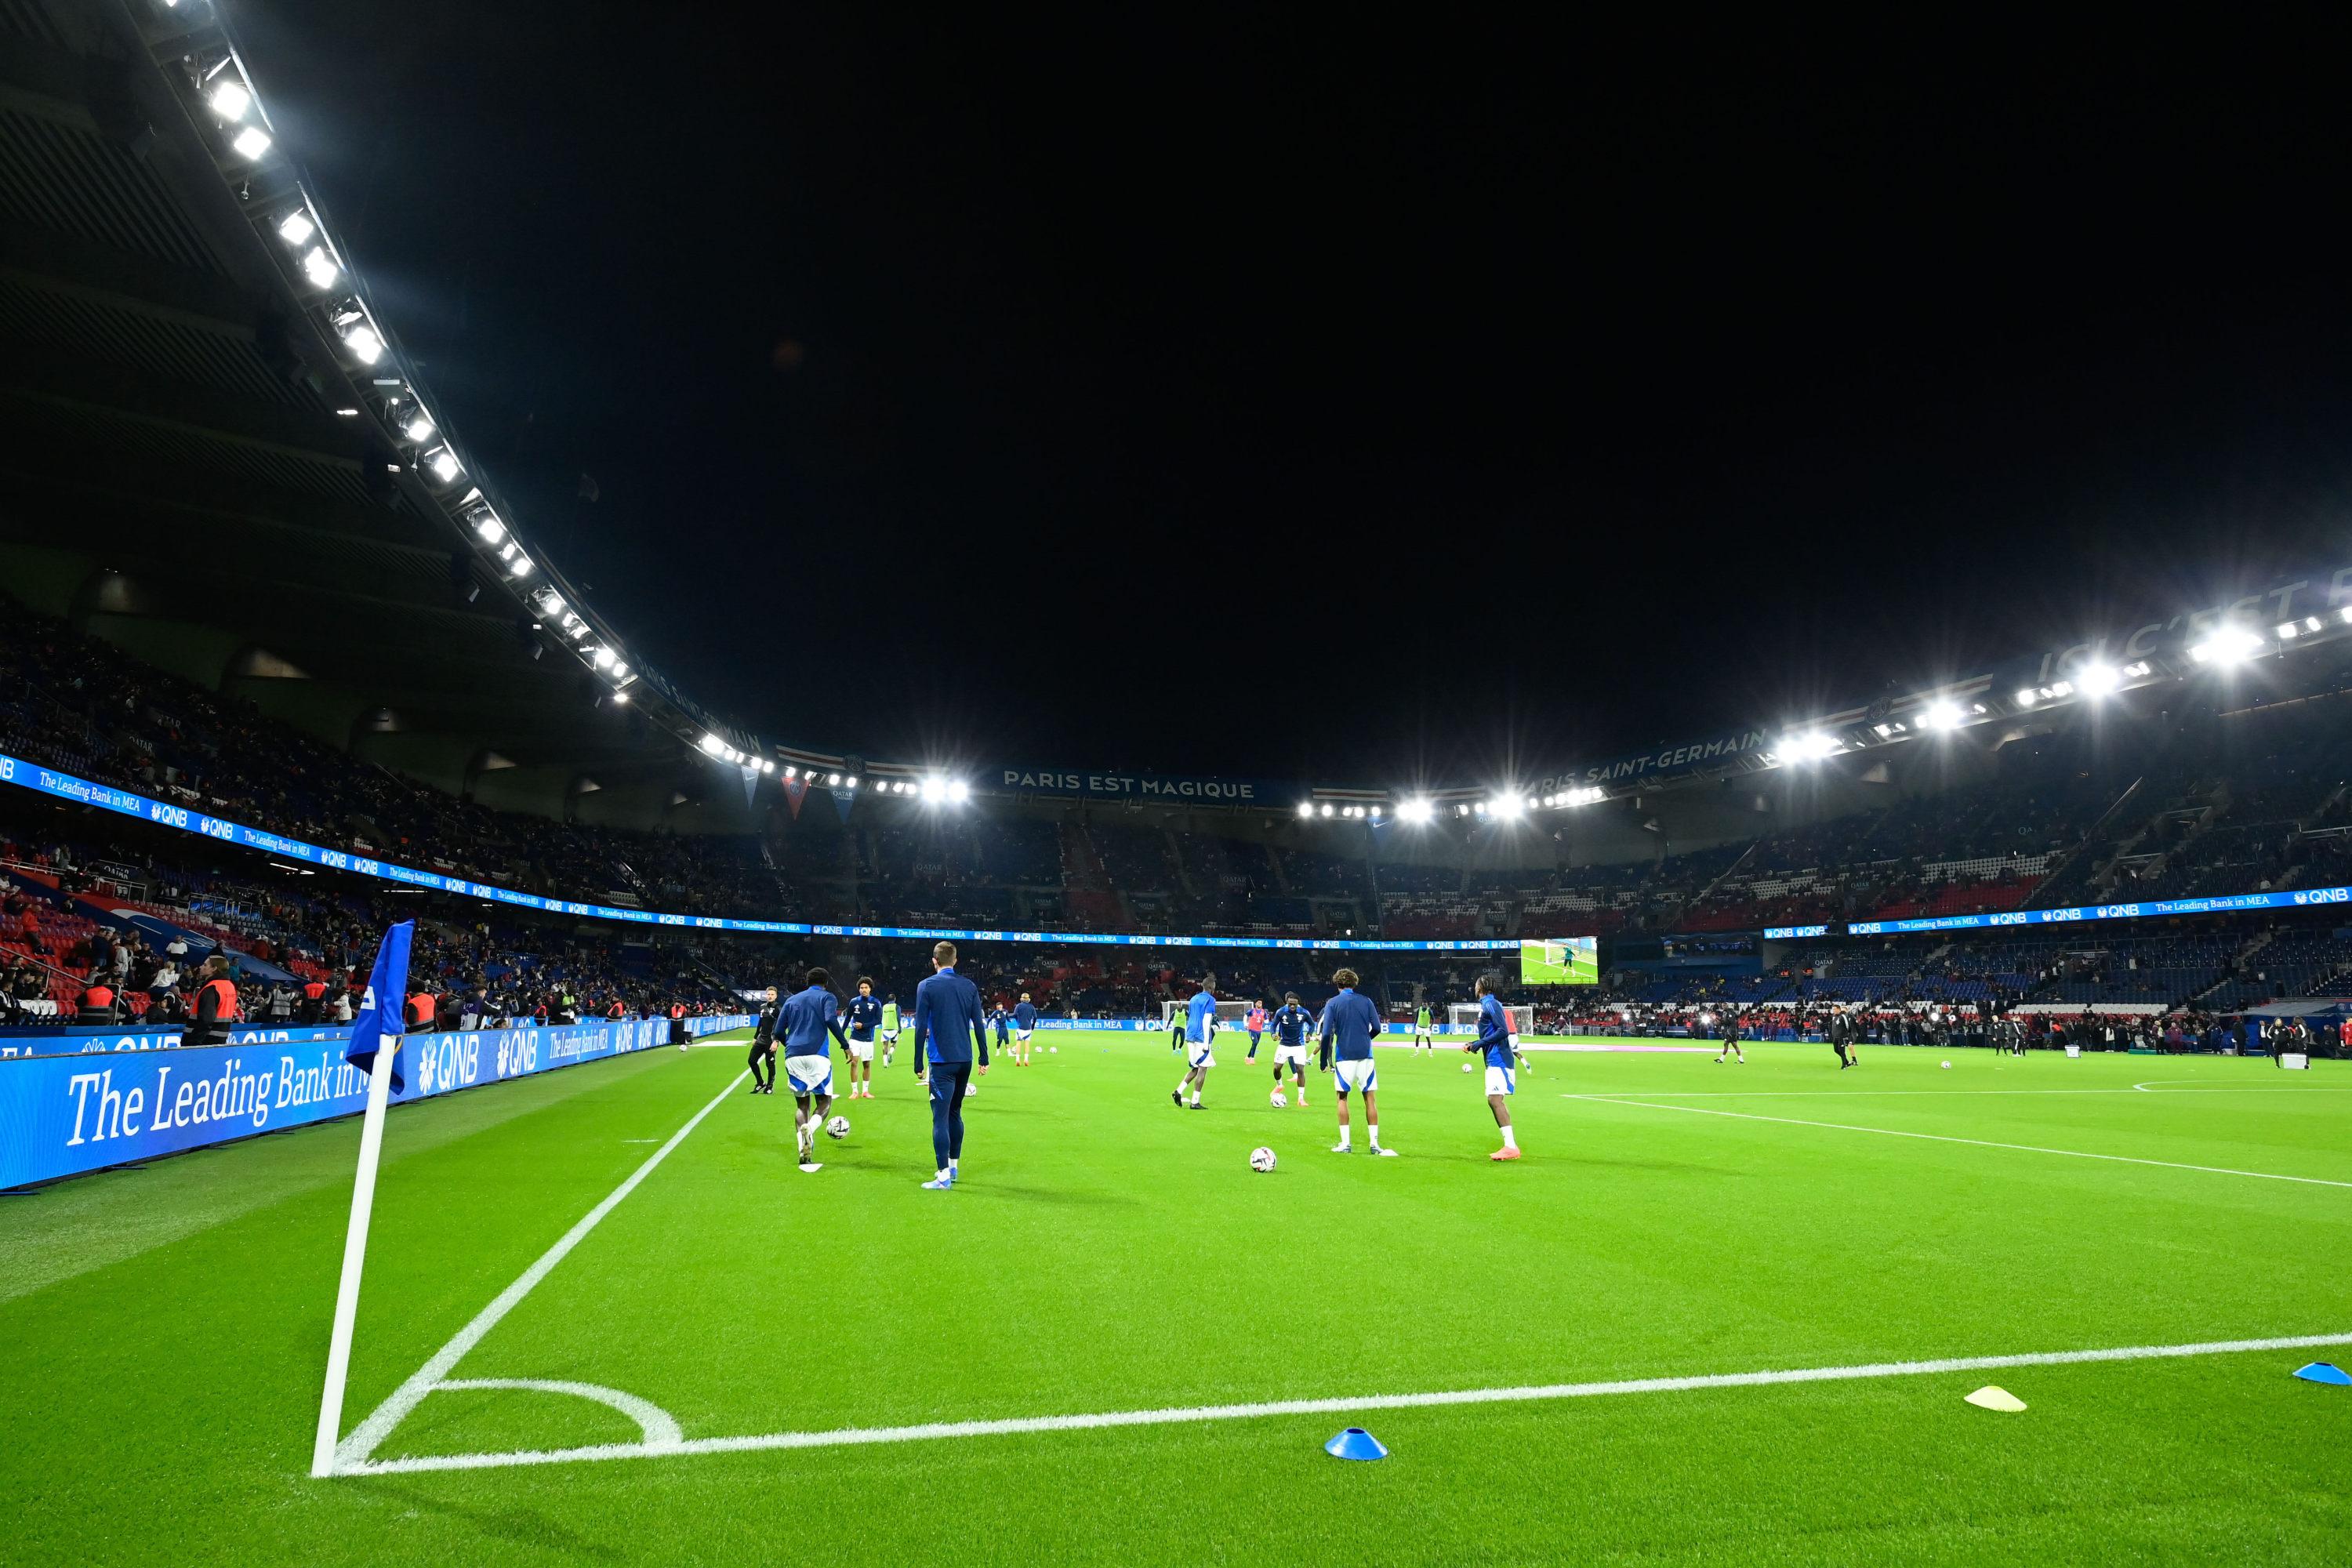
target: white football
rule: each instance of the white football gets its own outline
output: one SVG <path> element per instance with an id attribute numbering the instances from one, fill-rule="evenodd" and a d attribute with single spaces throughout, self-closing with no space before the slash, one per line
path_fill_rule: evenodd
<path id="1" fill-rule="evenodd" d="M 1949 1069 L 1952 1064 L 1949 1060 L 1943 1060 L 1940 1065 L 1943 1069 Z"/>
<path id="2" fill-rule="evenodd" d="M 836 1116 L 826 1122 L 824 1130 L 828 1135 L 835 1139 L 845 1138 L 851 1131 L 851 1124 L 845 1117 Z"/>
<path id="3" fill-rule="evenodd" d="M 1462 1070 L 1466 1073 L 1474 1072 L 1475 1064 L 1466 1060 L 1462 1066 Z"/>
<path id="4" fill-rule="evenodd" d="M 1287 1103 L 1286 1093 L 1278 1088 L 1272 1091 L 1270 1098 L 1271 1106 L 1276 1109 L 1282 1109 L 1286 1107 Z"/>
<path id="5" fill-rule="evenodd" d="M 1270 1173 L 1276 1168 L 1276 1156 L 1270 1148 L 1260 1146 L 1252 1152 L 1249 1162 L 1252 1170 L 1260 1173 Z"/>

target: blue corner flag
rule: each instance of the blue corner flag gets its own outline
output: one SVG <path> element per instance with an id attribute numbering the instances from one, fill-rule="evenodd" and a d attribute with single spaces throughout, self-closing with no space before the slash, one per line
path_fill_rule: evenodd
<path id="1" fill-rule="evenodd" d="M 396 1094 L 405 1089 L 397 1058 L 398 1039 L 404 1028 L 404 1005 L 414 922 L 406 920 L 389 928 L 380 946 L 371 978 L 346 1050 L 347 1063 L 370 1073 L 383 1038 L 393 1037 L 394 1053 L 390 1079 L 391 1089 Z"/>

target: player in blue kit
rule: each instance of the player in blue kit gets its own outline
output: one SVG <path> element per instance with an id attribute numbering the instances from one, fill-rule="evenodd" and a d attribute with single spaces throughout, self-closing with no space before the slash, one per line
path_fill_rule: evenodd
<path id="1" fill-rule="evenodd" d="M 1499 983 L 1495 975 L 1481 974 L 1475 984 L 1479 1005 L 1478 1037 L 1465 1047 L 1466 1052 L 1484 1054 L 1485 1061 L 1485 1085 L 1487 1102 L 1502 1135 L 1503 1147 L 1489 1156 L 1494 1161 L 1515 1161 L 1521 1158 L 1507 1101 L 1516 1089 L 1517 1052 L 1512 1043 L 1508 1015 L 1495 993 Z"/>
<path id="2" fill-rule="evenodd" d="M 933 1143 L 937 1170 L 936 1180 L 921 1184 L 926 1190 L 951 1190 L 959 1173 L 964 1131 L 961 1101 L 969 1097 L 971 1078 L 987 1072 L 989 1057 L 984 1017 L 977 986 L 955 972 L 957 951 L 952 942 L 940 941 L 933 948 L 934 974 L 919 983 L 917 989 L 914 1028 L 916 1055 L 929 1064 L 928 1079 L 933 1121 Z"/>
<path id="3" fill-rule="evenodd" d="M 1353 969 L 1342 968 L 1334 973 L 1333 981 L 1340 989 L 1323 1010 L 1320 1033 L 1325 1048 L 1331 1053 L 1340 1138 L 1332 1152 L 1349 1152 L 1351 1137 L 1348 1097 L 1352 1091 L 1361 1094 L 1370 1154 L 1393 1157 L 1395 1151 L 1382 1147 L 1379 1140 L 1376 1101 L 1376 1070 L 1372 1056 L 1374 1040 L 1383 1030 L 1379 1006 L 1354 988 L 1360 983 Z"/>
<path id="4" fill-rule="evenodd" d="M 1186 1108 L 1185 1095 L 1188 1087 L 1192 1092 L 1189 1109 L 1203 1109 L 1201 1097 L 1208 1072 L 1214 1065 L 1212 1048 L 1216 1029 L 1217 1000 L 1213 992 L 1214 975 L 1204 975 L 1201 989 L 1186 1003 L 1184 1036 L 1188 1070 L 1171 1097 L 1180 1109 Z"/>
<path id="5" fill-rule="evenodd" d="M 796 1135 L 800 1171 L 813 1174 L 823 1167 L 815 1159 L 815 1138 L 833 1100 L 833 1072 L 826 1036 L 840 1041 L 846 1052 L 848 1043 L 837 1018 L 837 1000 L 829 988 L 829 973 L 820 966 L 806 971 L 805 988 L 782 1003 L 776 1032 L 782 1037 L 785 1076 L 795 1102 Z"/>
<path id="6" fill-rule="evenodd" d="M 1038 1015 L 1028 992 L 1023 992 L 1012 1014 L 1014 1033 L 1013 1059 L 1022 1067 L 1031 1065 L 1032 1039 Z"/>
<path id="7" fill-rule="evenodd" d="M 1286 1066 L 1290 1069 L 1297 1088 L 1297 1103 L 1303 1108 L 1308 1103 L 1305 1084 L 1305 1070 L 1307 1056 L 1307 1038 L 1314 1026 L 1313 1015 L 1302 1005 L 1297 993 L 1287 993 L 1285 1005 L 1272 1016 L 1271 1023 L 1276 1040 L 1274 1058 L 1274 1080 L 1277 1090 L 1281 1088 Z"/>
<path id="8" fill-rule="evenodd" d="M 875 996 L 872 978 L 861 976 L 857 984 L 857 994 L 849 1001 L 845 1011 L 846 1032 L 845 1046 L 849 1080 L 848 1098 L 872 1099 L 871 1078 L 876 1045 L 876 1033 L 883 1014 L 882 1003 Z"/>

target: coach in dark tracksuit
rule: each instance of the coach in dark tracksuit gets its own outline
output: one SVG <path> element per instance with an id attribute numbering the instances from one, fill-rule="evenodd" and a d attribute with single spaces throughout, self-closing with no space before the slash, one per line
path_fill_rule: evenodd
<path id="1" fill-rule="evenodd" d="M 964 1131 L 961 1107 L 975 1070 L 984 1075 L 989 1062 L 985 1014 L 976 984 L 955 973 L 956 947 L 944 940 L 934 946 L 933 961 L 936 973 L 918 984 L 914 1025 L 917 1047 L 927 1060 L 937 1179 L 923 1185 L 930 1190 L 949 1190 L 956 1178 Z"/>

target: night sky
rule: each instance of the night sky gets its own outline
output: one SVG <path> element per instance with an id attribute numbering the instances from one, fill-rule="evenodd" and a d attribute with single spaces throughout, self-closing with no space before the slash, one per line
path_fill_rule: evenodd
<path id="1" fill-rule="evenodd" d="M 250 0 L 231 7 L 285 146 L 311 166 L 333 221 L 474 455 L 518 504 L 521 525 L 648 658 L 707 704 L 778 740 L 892 758 L 1226 772 L 1333 783 L 1471 782 L 1857 700 L 2057 644 L 2147 608 L 2204 605 L 2236 580 L 2352 558 L 2352 312 L 2345 299 L 2341 90 L 2277 63 L 2329 57 L 2326 40 L 1966 36 L 1465 34 L 1451 17 L 979 8 L 919 21 L 872 5 L 779 8 L 754 23 L 701 7 L 423 0 L 377 7 Z M 905 602 L 916 612 L 870 633 L 861 610 Z"/>

